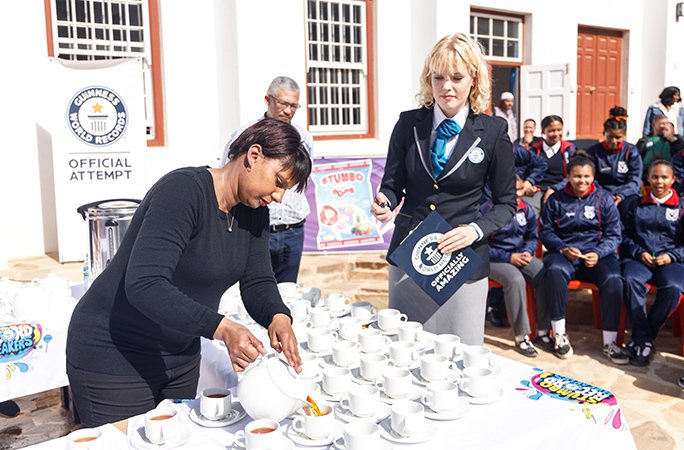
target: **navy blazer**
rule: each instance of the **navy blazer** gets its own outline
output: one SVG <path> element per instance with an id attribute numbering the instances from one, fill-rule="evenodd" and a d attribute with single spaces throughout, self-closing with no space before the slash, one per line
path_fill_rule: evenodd
<path id="1" fill-rule="evenodd" d="M 510 263 L 512 254 L 526 252 L 533 256 L 538 246 L 537 221 L 536 215 L 532 207 L 528 203 L 519 198 L 516 214 L 506 225 L 493 233 L 489 238 L 489 253 L 491 262 Z"/>
<path id="2" fill-rule="evenodd" d="M 504 120 L 483 114 L 470 113 L 451 155 L 445 167 L 439 177 L 435 177 L 431 166 L 430 150 L 433 115 L 433 108 L 422 108 L 401 113 L 390 140 L 385 170 L 380 190 L 389 200 L 392 209 L 405 200 L 395 220 L 395 228 L 388 252 L 391 253 L 408 234 L 416 226 L 433 210 L 437 210 L 451 226 L 457 226 L 474 222 L 481 228 L 484 237 L 471 246 L 486 263 L 470 279 L 476 280 L 486 277 L 489 272 L 489 255 L 487 239 L 490 234 L 507 223 L 512 217 L 516 208 L 514 156 Z M 485 214 L 480 213 L 480 203 L 486 180 L 491 180 L 493 207 Z M 452 170 L 471 147 L 480 149 L 471 153 L 459 169 Z"/>

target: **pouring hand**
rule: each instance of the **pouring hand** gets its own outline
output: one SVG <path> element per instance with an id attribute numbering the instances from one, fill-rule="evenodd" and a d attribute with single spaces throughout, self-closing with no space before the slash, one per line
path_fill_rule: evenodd
<path id="1" fill-rule="evenodd" d="M 245 327 L 241 325 L 224 318 L 220 323 L 214 334 L 214 339 L 220 339 L 224 341 L 232 363 L 233 369 L 237 372 L 241 372 L 245 370 L 247 366 L 257 358 L 260 354 L 265 355 L 266 351 L 262 343 Z"/>
<path id="2" fill-rule="evenodd" d="M 287 360 L 289 365 L 293 367 L 297 373 L 301 373 L 301 359 L 299 354 L 297 340 L 291 325 L 290 318 L 284 314 L 280 313 L 273 316 L 271 323 L 268 328 L 268 335 L 270 339 L 271 347 L 275 349 L 278 353 L 283 353 Z"/>

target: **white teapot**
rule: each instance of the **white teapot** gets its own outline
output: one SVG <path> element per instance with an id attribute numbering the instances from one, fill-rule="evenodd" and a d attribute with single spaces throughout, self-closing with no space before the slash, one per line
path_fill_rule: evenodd
<path id="1" fill-rule="evenodd" d="M 307 384 L 286 361 L 275 355 L 258 357 L 256 361 L 249 365 L 243 374 L 239 376 L 237 388 L 237 395 L 246 412 L 254 419 L 270 419 L 279 422 L 307 404 L 306 398 L 308 394 L 305 390 Z"/>

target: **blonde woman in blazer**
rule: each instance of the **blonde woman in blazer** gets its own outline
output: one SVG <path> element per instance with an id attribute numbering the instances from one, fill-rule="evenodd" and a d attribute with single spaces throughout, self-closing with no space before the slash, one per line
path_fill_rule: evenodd
<path id="1" fill-rule="evenodd" d="M 489 265 L 487 237 L 510 220 L 516 209 L 514 156 L 504 120 L 483 114 L 489 104 L 490 86 L 488 71 L 480 46 L 465 34 L 459 33 L 445 37 L 436 43 L 428 56 L 420 79 L 421 89 L 417 97 L 421 107 L 401 114 L 391 137 L 383 181 L 370 211 L 381 221 L 389 220 L 395 207 L 405 201 L 395 219 L 395 228 L 388 253 L 392 252 L 407 235 L 434 209 L 454 228 L 441 237 L 438 248 L 444 253 L 453 252 L 470 246 L 486 262 L 441 308 L 398 267 L 389 265 L 389 305 L 406 313 L 410 319 L 422 322 L 426 330 L 437 333 L 455 333 L 467 344 L 483 344 Z M 490 179 L 494 206 L 484 215 L 480 213 L 480 202 L 485 182 Z"/>

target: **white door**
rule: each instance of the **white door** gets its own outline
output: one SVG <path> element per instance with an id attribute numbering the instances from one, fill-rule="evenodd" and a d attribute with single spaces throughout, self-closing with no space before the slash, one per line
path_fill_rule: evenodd
<path id="1" fill-rule="evenodd" d="M 571 79 L 572 70 L 570 64 L 555 64 L 553 65 L 541 65 L 537 66 L 527 65 L 521 67 L 520 100 L 520 118 L 519 122 L 522 127 L 523 121 L 529 118 L 534 119 L 537 123 L 537 134 L 541 134 L 541 120 L 548 115 L 558 115 L 562 117 L 564 122 L 564 132 L 563 139 L 575 139 L 575 115 L 574 91 Z"/>

